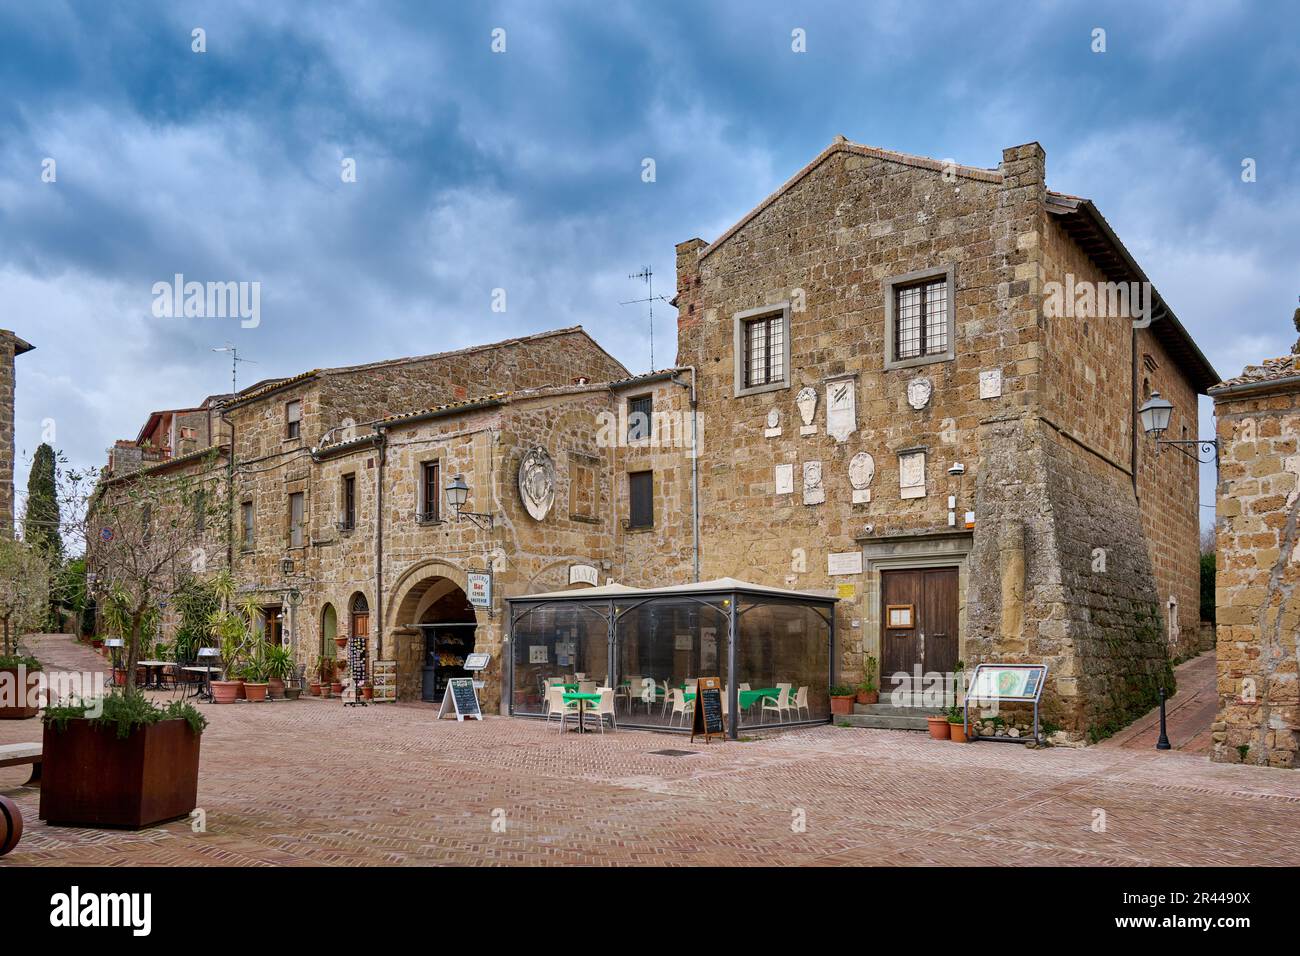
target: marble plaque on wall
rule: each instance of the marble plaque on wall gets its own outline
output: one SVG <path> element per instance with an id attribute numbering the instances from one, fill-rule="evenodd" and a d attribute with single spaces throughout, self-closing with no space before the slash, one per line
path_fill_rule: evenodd
<path id="1" fill-rule="evenodd" d="M 803 500 L 806 505 L 817 505 L 825 502 L 825 489 L 822 471 L 822 463 L 818 461 L 804 462 L 803 469 Z"/>
<path id="2" fill-rule="evenodd" d="M 904 499 L 918 498 L 926 495 L 925 477 L 926 461 L 926 453 L 922 451 L 901 454 L 899 458 L 900 497 Z"/>
<path id="3" fill-rule="evenodd" d="M 775 493 L 779 495 L 794 494 L 794 464 L 777 464 L 774 470 Z"/>

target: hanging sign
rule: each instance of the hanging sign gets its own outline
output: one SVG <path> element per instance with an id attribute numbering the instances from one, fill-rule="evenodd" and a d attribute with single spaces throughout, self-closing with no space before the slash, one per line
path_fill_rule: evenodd
<path id="1" fill-rule="evenodd" d="M 698 679 L 695 704 L 693 711 L 692 742 L 697 735 L 703 735 L 708 744 L 712 735 L 725 736 L 722 700 L 722 686 L 720 678 L 715 677 L 703 678 Z"/>
<path id="2" fill-rule="evenodd" d="M 470 717 L 482 721 L 482 716 L 473 678 L 453 678 L 448 681 L 438 715 L 438 720 L 450 715 L 453 707 L 455 716 L 458 722 Z"/>
<path id="3" fill-rule="evenodd" d="M 492 604 L 492 575 L 487 572 L 470 572 L 467 576 L 469 602 L 472 606 L 490 608 Z"/>

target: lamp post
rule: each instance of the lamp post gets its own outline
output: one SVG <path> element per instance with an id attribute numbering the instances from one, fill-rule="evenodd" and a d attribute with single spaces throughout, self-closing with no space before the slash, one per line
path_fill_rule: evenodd
<path id="1" fill-rule="evenodd" d="M 453 477 L 446 487 L 447 500 L 454 510 L 458 521 L 462 518 L 468 518 L 479 527 L 485 530 L 490 530 L 493 526 L 493 515 L 463 510 L 469 496 L 469 488 L 462 476 L 458 474 Z"/>
<path id="2" fill-rule="evenodd" d="M 1141 425 L 1146 435 L 1154 441 L 1156 454 L 1160 455 L 1160 445 L 1169 445 L 1191 458 L 1202 463 L 1214 462 L 1217 468 L 1219 457 L 1219 445 L 1216 439 L 1210 440 L 1194 439 L 1172 440 L 1161 438 L 1169 426 L 1174 406 L 1158 392 L 1153 392 L 1148 400 L 1141 407 L 1138 412 Z M 1210 457 L 1200 458 L 1202 453 L 1206 454 Z"/>

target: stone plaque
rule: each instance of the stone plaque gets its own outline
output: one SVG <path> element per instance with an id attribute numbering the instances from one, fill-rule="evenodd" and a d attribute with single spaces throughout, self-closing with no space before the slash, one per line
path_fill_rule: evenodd
<path id="1" fill-rule="evenodd" d="M 827 393 L 827 433 L 840 442 L 845 441 L 849 435 L 856 430 L 856 382 L 851 378 L 829 382 L 826 387 Z"/>
<path id="2" fill-rule="evenodd" d="M 571 585 L 577 583 L 583 583 L 591 585 L 597 585 L 598 581 L 598 573 L 595 567 L 587 565 L 571 565 L 569 571 L 569 582 Z"/>
<path id="3" fill-rule="evenodd" d="M 778 409 L 774 407 L 768 411 L 766 422 L 766 427 L 764 431 L 765 437 L 779 437 L 782 433 L 782 429 L 780 425 L 780 414 Z"/>
<path id="4" fill-rule="evenodd" d="M 867 503 L 871 502 L 871 493 L 868 487 L 873 479 L 875 472 L 875 464 L 873 456 L 866 452 L 860 452 L 850 460 L 848 471 L 850 483 L 852 487 L 852 500 L 853 504 Z"/>
<path id="5" fill-rule="evenodd" d="M 930 379 L 923 377 L 910 380 L 907 386 L 907 397 L 909 405 L 914 409 L 919 410 L 924 408 L 930 403 L 933 387 Z"/>
<path id="6" fill-rule="evenodd" d="M 827 573 L 831 576 L 839 575 L 858 574 L 862 573 L 862 554 L 860 550 L 848 552 L 828 554 Z"/>
<path id="7" fill-rule="evenodd" d="M 540 446 L 534 446 L 527 451 L 521 460 L 518 479 L 520 498 L 529 515 L 539 522 L 545 518 L 554 502 L 555 496 L 555 471 L 554 464 L 548 452 Z"/>
<path id="8" fill-rule="evenodd" d="M 899 459 L 900 497 L 904 499 L 918 498 L 926 496 L 925 478 L 926 454 L 923 450 L 901 454 Z"/>
<path id="9" fill-rule="evenodd" d="M 793 494 L 794 490 L 794 464 L 777 464 L 774 470 L 775 493 L 779 495 Z"/>
<path id="10" fill-rule="evenodd" d="M 803 469 L 803 500 L 806 505 L 817 505 L 825 502 L 825 490 L 822 471 L 822 463 L 818 461 L 804 462 Z"/>
<path id="11" fill-rule="evenodd" d="M 815 389 L 806 386 L 799 391 L 796 397 L 795 403 L 801 419 L 800 436 L 806 436 L 815 434 L 816 428 L 813 422 L 815 415 L 817 403 L 817 394 Z"/>
<path id="12" fill-rule="evenodd" d="M 1002 394 L 1002 373 L 1000 369 L 980 371 L 979 384 L 979 398 L 984 399 L 999 398 Z"/>

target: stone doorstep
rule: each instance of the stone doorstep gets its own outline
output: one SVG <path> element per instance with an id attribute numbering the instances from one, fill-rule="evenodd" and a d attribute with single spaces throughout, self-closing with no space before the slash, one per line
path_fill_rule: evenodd
<path id="1" fill-rule="evenodd" d="M 885 703 L 879 703 L 868 705 L 859 704 L 854 702 L 854 714 L 859 715 L 923 717 L 930 716 L 938 716 L 946 713 L 946 709 L 938 708 L 914 707 L 900 707 Z"/>
<path id="2" fill-rule="evenodd" d="M 871 729 L 921 731 L 928 731 L 928 726 L 925 716 L 892 715 L 886 714 L 855 714 L 849 715 L 836 715 L 833 719 L 836 724 L 845 723 L 855 727 Z"/>

